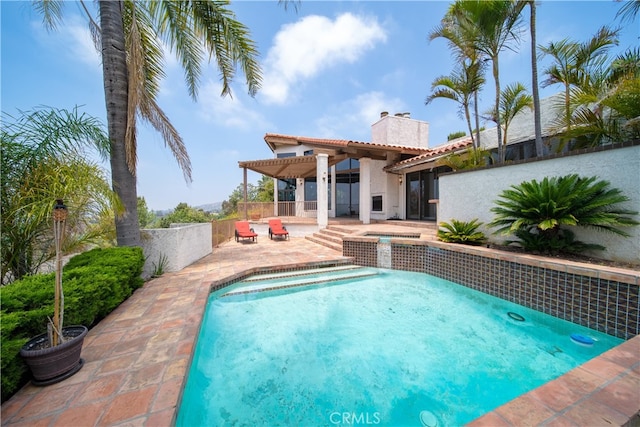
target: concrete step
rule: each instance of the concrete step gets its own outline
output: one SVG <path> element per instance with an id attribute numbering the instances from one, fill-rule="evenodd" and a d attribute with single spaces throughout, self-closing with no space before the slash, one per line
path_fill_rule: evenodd
<path id="1" fill-rule="evenodd" d="M 342 246 L 342 242 L 340 239 L 340 244 L 326 238 L 322 234 L 318 233 L 314 233 L 313 235 L 309 235 L 305 237 L 306 239 L 339 252 L 342 253 L 343 249 Z"/>
<path id="2" fill-rule="evenodd" d="M 354 232 L 354 230 L 343 226 L 335 225 L 329 225 L 326 229 L 320 230 L 323 231 L 338 233 L 342 236 L 350 234 Z"/>

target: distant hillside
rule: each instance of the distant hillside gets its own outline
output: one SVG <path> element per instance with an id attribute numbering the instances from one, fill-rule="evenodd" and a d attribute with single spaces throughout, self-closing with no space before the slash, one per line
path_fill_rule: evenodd
<path id="1" fill-rule="evenodd" d="M 222 207 L 222 202 L 213 202 L 213 203 L 196 206 L 192 207 L 196 209 L 201 209 L 206 212 L 212 213 L 216 213 L 221 211 Z M 159 217 L 165 216 L 173 212 L 173 207 L 172 209 L 158 210 L 154 210 L 153 213 Z"/>
<path id="2" fill-rule="evenodd" d="M 198 206 L 195 206 L 196 209 L 201 209 L 205 211 L 206 212 L 220 212 L 222 208 L 222 202 L 216 202 L 212 203 Z"/>

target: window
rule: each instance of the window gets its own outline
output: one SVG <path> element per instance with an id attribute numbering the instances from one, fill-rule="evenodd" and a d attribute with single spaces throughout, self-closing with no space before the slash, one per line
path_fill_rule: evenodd
<path id="1" fill-rule="evenodd" d="M 376 196 L 373 196 L 372 199 L 372 211 L 377 211 L 379 212 L 383 210 L 382 196 L 380 195 Z"/>
<path id="2" fill-rule="evenodd" d="M 304 195 L 305 201 L 317 201 L 317 179 L 315 178 L 305 178 Z"/>
<path id="3" fill-rule="evenodd" d="M 303 155 L 306 156 L 310 156 L 314 154 L 314 151 L 312 150 L 308 150 L 304 151 Z"/>
<path id="4" fill-rule="evenodd" d="M 277 158 L 283 158 L 294 157 L 297 155 L 294 153 L 277 153 Z"/>

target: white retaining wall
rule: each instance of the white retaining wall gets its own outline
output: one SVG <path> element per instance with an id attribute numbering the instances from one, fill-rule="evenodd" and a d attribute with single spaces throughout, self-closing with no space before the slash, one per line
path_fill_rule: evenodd
<path id="1" fill-rule="evenodd" d="M 146 259 L 143 271 L 143 277 L 147 278 L 151 276 L 163 257 L 166 258 L 165 272 L 173 272 L 178 271 L 200 259 L 212 252 L 212 226 L 209 222 L 194 224 L 180 224 L 172 225 L 171 228 L 147 229 L 142 230 L 142 241 L 143 251 Z"/>
<path id="2" fill-rule="evenodd" d="M 493 214 L 490 210 L 501 192 L 511 186 L 535 179 L 539 181 L 546 177 L 561 176 L 576 173 L 584 177 L 596 176 L 601 180 L 610 181 L 610 188 L 617 188 L 631 200 L 620 206 L 635 211 L 640 211 L 640 145 L 622 148 L 538 161 L 501 167 L 439 176 L 439 199 L 438 222 L 447 222 L 453 219 L 468 221 L 477 218 L 485 224 L 481 228 L 492 242 L 502 242 L 506 237 L 492 234 L 494 229 L 487 229 L 486 224 L 493 220 Z M 595 243 L 606 247 L 607 251 L 596 251 L 587 255 L 611 260 L 640 263 L 640 226 L 621 228 L 632 236 L 626 238 L 610 233 L 576 227 L 570 229 L 576 233 L 576 239 L 589 243 Z M 640 221 L 640 215 L 636 215 L 635 219 Z"/>

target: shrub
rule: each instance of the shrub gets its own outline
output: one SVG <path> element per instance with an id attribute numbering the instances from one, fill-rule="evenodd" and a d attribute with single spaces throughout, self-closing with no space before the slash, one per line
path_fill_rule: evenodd
<path id="1" fill-rule="evenodd" d="M 65 297 L 65 325 L 81 324 L 90 327 L 94 325 L 107 315 L 144 283 L 141 277 L 144 261 L 142 248 L 118 247 L 112 248 L 91 250 L 73 257 L 65 267 L 62 278 Z M 52 317 L 53 310 L 55 273 L 28 276 L 0 288 L 1 312 L 2 320 L 0 324 L 2 387 L 2 401 L 6 400 L 28 380 L 28 369 L 19 355 L 19 349 L 31 338 L 46 331 L 47 317 Z"/>
<path id="2" fill-rule="evenodd" d="M 520 240 L 509 240 L 506 244 L 519 243 L 525 250 L 552 253 L 562 252 L 579 253 L 589 249 L 606 249 L 602 246 L 578 241 L 574 239 L 574 234 L 566 227 L 577 226 L 588 227 L 625 236 L 629 235 L 618 227 L 637 225 L 637 221 L 629 216 L 638 214 L 636 212 L 621 208 L 618 205 L 629 200 L 619 189 L 609 188 L 609 182 L 602 180 L 597 182 L 597 177 L 584 178 L 574 174 L 561 177 L 544 178 L 541 182 L 534 180 L 521 183 L 503 191 L 496 202 L 497 206 L 491 209 L 496 215 L 494 220 L 488 225 L 499 228 L 495 233 L 512 234 Z"/>
<path id="3" fill-rule="evenodd" d="M 441 227 L 437 232 L 437 237 L 442 241 L 450 243 L 457 243 L 471 245 L 482 245 L 486 240 L 486 236 L 481 232 L 476 230 L 482 223 L 478 222 L 478 218 L 468 222 L 460 221 L 452 219 L 450 223 L 443 222 L 438 225 Z"/>

